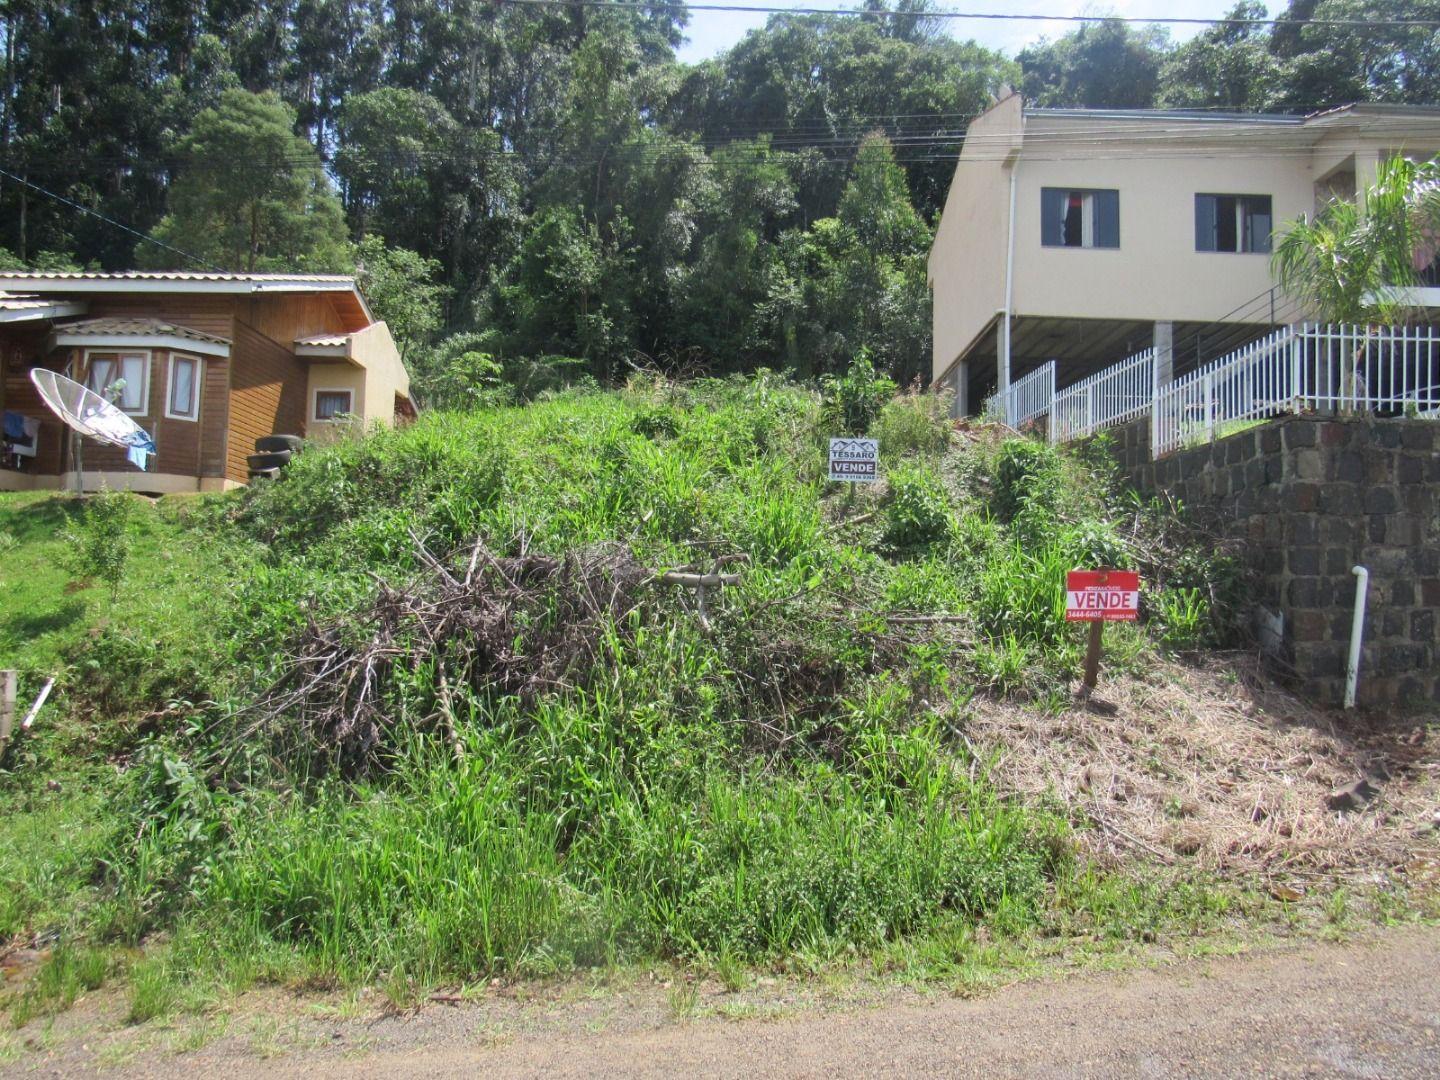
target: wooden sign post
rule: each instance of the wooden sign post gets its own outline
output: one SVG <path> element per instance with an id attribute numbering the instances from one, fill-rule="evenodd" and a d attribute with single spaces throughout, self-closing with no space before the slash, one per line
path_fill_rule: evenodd
<path id="1" fill-rule="evenodd" d="M 1137 572 L 1106 569 L 1092 570 L 1072 570 L 1067 575 L 1066 621 L 1090 622 L 1089 636 L 1084 666 L 1084 687 L 1087 692 L 1096 688 L 1102 648 L 1102 626 L 1106 621 L 1134 621 L 1138 619 L 1139 577 Z"/>

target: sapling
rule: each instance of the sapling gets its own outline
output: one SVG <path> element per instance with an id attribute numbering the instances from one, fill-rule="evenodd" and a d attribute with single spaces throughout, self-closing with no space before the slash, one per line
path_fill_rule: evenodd
<path id="1" fill-rule="evenodd" d="M 61 535 L 63 545 L 58 560 L 63 568 L 78 578 L 97 579 L 108 586 L 112 605 L 118 593 L 130 551 L 128 527 L 134 504 L 127 493 L 103 490 L 87 500 L 78 522 L 67 526 Z"/>

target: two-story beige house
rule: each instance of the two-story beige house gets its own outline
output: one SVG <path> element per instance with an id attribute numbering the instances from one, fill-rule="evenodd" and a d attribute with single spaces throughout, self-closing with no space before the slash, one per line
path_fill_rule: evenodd
<path id="1" fill-rule="evenodd" d="M 933 297 L 933 378 L 956 391 L 955 413 L 974 412 L 985 396 L 1053 358 L 1062 386 L 1153 346 L 1159 380 L 1232 350 L 1276 324 L 1305 317 L 1304 303 L 1274 289 L 1270 258 L 1276 230 L 1338 196 L 1352 199 L 1374 181 L 1378 164 L 1392 154 L 1429 157 L 1440 150 L 1440 108 L 1356 105 L 1305 116 L 1027 108 L 1019 94 L 1009 93 L 970 124 L 927 265 Z"/>

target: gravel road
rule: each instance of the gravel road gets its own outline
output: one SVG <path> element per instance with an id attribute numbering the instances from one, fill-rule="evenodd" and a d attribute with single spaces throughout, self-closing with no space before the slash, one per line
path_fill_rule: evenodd
<path id="1" fill-rule="evenodd" d="M 328 1022 L 329 1035 L 267 1060 L 225 1038 L 196 1052 L 133 1057 L 117 1071 L 179 1080 L 214 1075 L 310 1077 L 466 1077 L 721 1076 L 725 1077 L 926 1076 L 1164 1077 L 1266 1075 L 1398 1078 L 1440 1075 L 1440 930 L 1411 928 L 1342 944 L 1311 943 L 1247 956 L 1181 962 L 1165 968 L 1025 982 L 973 1000 L 938 994 L 859 1010 L 813 1010 L 784 1020 L 669 1020 L 655 1013 L 592 1032 L 570 1026 L 497 1036 L 483 1008 L 431 1006 L 413 1017 Z M 62 1052 L 58 1059 L 12 1063 L 20 1070 L 68 1075 L 100 1065 Z"/>

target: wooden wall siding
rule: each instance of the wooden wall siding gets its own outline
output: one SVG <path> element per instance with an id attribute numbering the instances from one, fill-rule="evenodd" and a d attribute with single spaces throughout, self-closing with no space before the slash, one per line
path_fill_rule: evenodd
<path id="1" fill-rule="evenodd" d="M 228 339 L 232 338 L 236 304 L 244 299 L 228 295 L 182 294 L 95 294 L 88 297 L 89 309 L 84 318 L 120 317 L 155 318 Z"/>
<path id="2" fill-rule="evenodd" d="M 230 386 L 232 362 L 229 358 L 202 357 L 203 373 L 199 439 L 200 443 L 199 457 L 200 475 L 206 477 L 225 477 L 228 473 L 226 456 L 230 415 Z"/>
<path id="3" fill-rule="evenodd" d="M 278 433 L 303 435 L 306 404 L 307 370 L 291 349 L 279 344 L 237 318 L 232 356 L 229 404 L 229 432 L 226 476 L 243 483 L 248 479 L 247 456 L 254 453 L 254 441 L 261 436 Z"/>
<path id="4" fill-rule="evenodd" d="M 203 374 L 199 422 L 164 417 L 168 394 L 169 350 L 154 349 L 151 353 L 147 407 L 144 415 L 131 415 L 133 420 L 153 436 L 158 451 L 147 467 L 147 472 L 199 477 L 224 475 L 223 442 L 226 419 L 226 384 L 229 364 L 222 359 L 202 356 Z M 134 471 L 123 450 L 87 440 L 84 444 L 82 462 L 85 470 Z M 64 367 L 65 356 L 57 354 L 46 366 Z"/>
<path id="5" fill-rule="evenodd" d="M 322 333 L 344 332 L 344 324 L 336 310 L 330 297 L 322 293 L 307 294 L 275 294 L 264 296 L 241 297 L 236 299 L 236 319 L 249 325 L 252 329 L 292 351 L 295 339 Z"/>
<path id="6" fill-rule="evenodd" d="M 29 371 L 44 348 L 44 340 L 48 327 L 29 326 L 6 327 L 0 340 L 0 362 L 3 368 L 3 408 L 40 419 L 39 441 L 36 458 L 26 461 L 26 472 L 56 475 L 60 470 L 63 444 L 66 428 L 43 403 L 29 378 Z M 58 364 L 49 366 L 64 367 L 63 357 Z"/>

